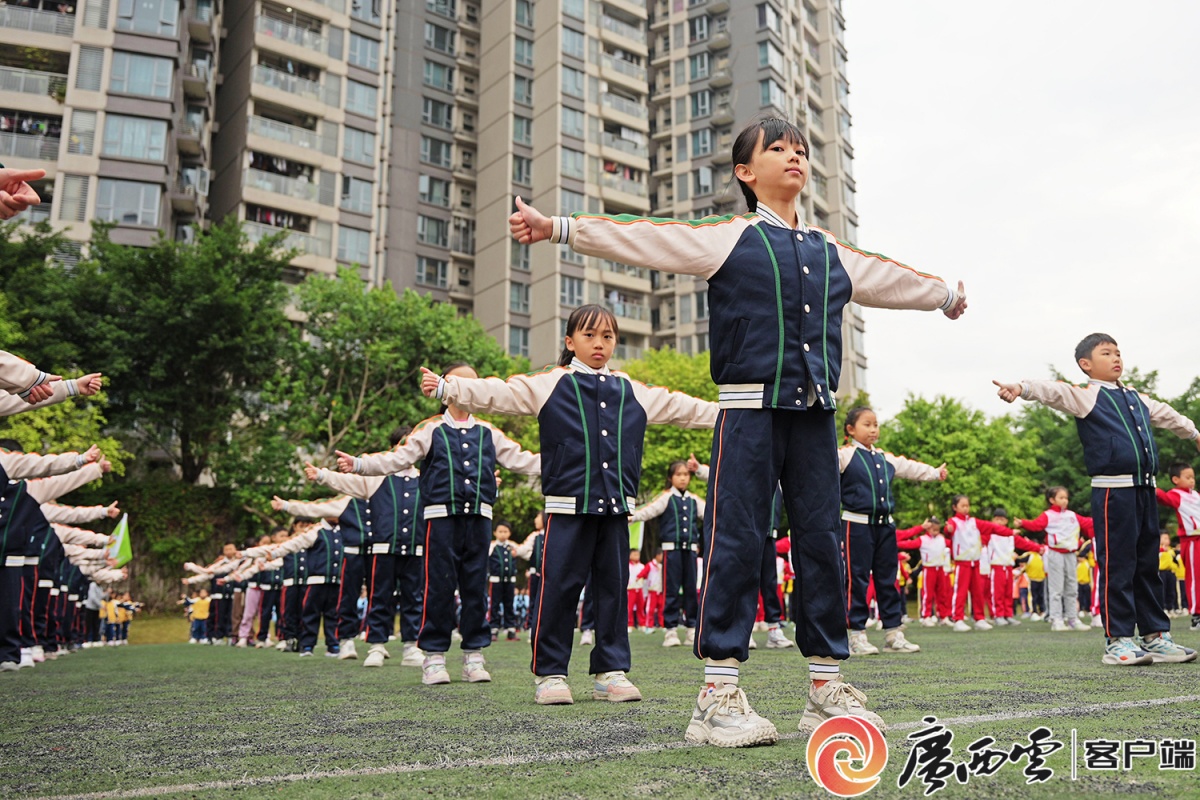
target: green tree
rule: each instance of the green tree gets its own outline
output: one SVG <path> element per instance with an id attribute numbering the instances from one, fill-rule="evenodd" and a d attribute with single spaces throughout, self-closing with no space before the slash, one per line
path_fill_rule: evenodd
<path id="1" fill-rule="evenodd" d="M 949 472 L 948 481 L 916 482 L 897 480 L 893 486 L 897 504 L 897 518 L 900 524 L 914 524 L 932 513 L 943 517 L 948 514 L 953 495 L 966 493 L 971 499 L 973 510 L 981 516 L 995 505 L 1005 505 L 1012 516 L 1028 517 L 1041 510 L 1040 490 L 1043 482 L 1036 458 L 1036 444 L 1031 437 L 1021 437 L 1015 434 L 1008 416 L 988 420 L 982 412 L 970 409 L 955 399 L 940 396 L 931 401 L 909 394 L 902 411 L 882 426 L 880 444 L 886 450 L 936 466 L 945 461 Z"/>
<path id="2" fill-rule="evenodd" d="M 104 411 L 107 400 L 105 393 L 101 392 L 93 397 L 69 399 L 61 403 L 0 418 L 0 438 L 10 438 L 20 443 L 22 449 L 29 452 L 54 453 L 72 451 L 83 452 L 93 444 L 97 444 L 113 465 L 113 475 L 124 476 L 126 464 L 131 458 L 120 440 L 106 432 L 107 422 Z"/>
<path id="3" fill-rule="evenodd" d="M 17 351 L 22 357 L 45 369 L 79 370 L 88 371 L 89 367 L 80 363 L 80 352 L 76 342 L 84 332 L 77 310 L 72 303 L 72 275 L 49 259 L 65 241 L 62 233 L 53 231 L 43 222 L 33 226 L 11 222 L 0 224 L 0 293 L 5 297 L 0 303 L 0 346 Z"/>

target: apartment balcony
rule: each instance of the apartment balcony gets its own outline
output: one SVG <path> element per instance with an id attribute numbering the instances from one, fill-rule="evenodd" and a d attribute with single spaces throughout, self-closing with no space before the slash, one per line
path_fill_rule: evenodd
<path id="1" fill-rule="evenodd" d="M 195 0 L 195 5 L 187 14 L 187 19 L 189 34 L 194 41 L 209 43 L 213 42 L 213 0 Z"/>
<path id="2" fill-rule="evenodd" d="M 625 210 L 637 213 L 644 213 L 649 210 L 648 190 L 644 182 L 625 179 L 618 176 L 603 173 L 598 177 L 601 188 L 601 198 L 606 204 L 620 207 Z"/>
<path id="3" fill-rule="evenodd" d="M 634 53 L 642 55 L 647 55 L 647 39 L 645 30 L 628 24 L 606 15 L 600 16 L 601 40 Z"/>
<path id="4" fill-rule="evenodd" d="M 641 358 L 644 352 L 644 348 L 635 346 L 618 344 L 615 348 L 613 357 L 619 361 L 623 361 L 636 360 Z"/>
<path id="5" fill-rule="evenodd" d="M 343 14 L 347 13 L 347 9 L 346 0 L 311 0 L 314 2 L 329 9 L 334 12 L 339 14 Z"/>
<path id="6" fill-rule="evenodd" d="M 32 226 L 44 221 L 49 222 L 52 218 L 52 201 L 46 201 L 29 207 L 26 212 L 20 214 L 17 218 L 18 222 Z"/>
<path id="7" fill-rule="evenodd" d="M 651 291 L 650 276 L 650 271 L 644 268 L 631 266 L 608 260 L 603 260 L 600 265 L 604 273 L 601 278 L 604 285 L 608 287 L 643 294 Z"/>
<path id="8" fill-rule="evenodd" d="M 452 173 L 455 180 L 472 184 L 476 184 L 476 175 L 474 166 L 461 163 L 456 163 L 452 168 Z"/>
<path id="9" fill-rule="evenodd" d="M 715 51 L 728 49 L 731 45 L 731 39 L 730 34 L 726 31 L 721 31 L 713 34 L 708 41 L 708 49 Z"/>
<path id="10" fill-rule="evenodd" d="M 11 159 L 16 159 L 32 161 L 57 161 L 60 147 L 60 138 L 48 136 L 3 132 L 0 136 L 0 160 L 6 163 Z"/>
<path id="11" fill-rule="evenodd" d="M 294 199 L 312 202 L 318 202 L 318 185 L 310 180 L 295 178 L 251 168 L 246 171 L 242 185 L 247 188 L 253 188 Z"/>
<path id="12" fill-rule="evenodd" d="M 257 116 L 250 116 L 249 121 L 249 133 L 280 143 L 330 156 L 337 156 L 337 143 L 336 136 L 324 136 L 313 130 Z"/>
<path id="13" fill-rule="evenodd" d="M 187 65 L 181 70 L 183 86 L 185 95 L 194 98 L 206 98 L 211 93 L 214 76 L 211 63 L 205 61 L 198 61 Z"/>
<path id="14" fill-rule="evenodd" d="M 723 13 L 729 10 L 730 6 L 729 0 L 709 0 L 706 7 L 706 13 L 714 15 Z"/>
<path id="15" fill-rule="evenodd" d="M 75 30 L 76 15 L 50 11 L 43 11 L 11 5 L 0 6 L 0 29 L 72 38 Z M 63 42 L 63 47 L 69 47 L 69 42 Z"/>
<path id="16" fill-rule="evenodd" d="M 456 141 L 463 144 L 476 144 L 478 141 L 478 130 L 474 127 L 468 128 L 460 124 L 454 126 L 453 132 Z"/>
<path id="17" fill-rule="evenodd" d="M 727 104 L 720 104 L 714 109 L 711 117 L 713 124 L 719 126 L 732 124 L 734 120 L 734 113 L 731 105 Z"/>
<path id="18" fill-rule="evenodd" d="M 605 79 L 639 92 L 646 92 L 647 76 L 647 71 L 645 67 L 604 53 L 601 59 L 601 76 Z"/>
<path id="19" fill-rule="evenodd" d="M 0 92 L 10 92 L 51 98 L 61 105 L 65 96 L 67 76 L 63 74 L 8 67 L 0 67 Z"/>
<path id="20" fill-rule="evenodd" d="M 253 80 L 256 84 L 280 91 L 292 97 L 292 103 L 308 110 L 307 103 L 315 102 L 336 108 L 340 106 L 340 89 L 338 84 L 325 86 L 320 82 L 298 77 L 262 64 L 254 66 Z"/>
<path id="21" fill-rule="evenodd" d="M 256 32 L 268 38 L 298 46 L 305 49 L 323 54 L 327 51 L 325 38 L 321 33 L 285 22 L 260 15 L 256 20 L 255 27 Z"/>
<path id="22" fill-rule="evenodd" d="M 304 254 L 325 258 L 331 258 L 332 247 L 329 240 L 319 238 L 310 234 L 248 221 L 243 221 L 242 226 L 250 242 L 256 243 L 269 236 L 280 233 L 287 234 L 281 246 L 286 249 L 294 249 Z"/>
<path id="23" fill-rule="evenodd" d="M 646 2 L 633 0 L 603 0 L 603 4 L 618 10 L 628 15 L 644 21 L 648 20 L 649 16 Z"/>
<path id="24" fill-rule="evenodd" d="M 643 303 L 619 301 L 609 301 L 605 300 L 602 304 L 615 314 L 619 319 L 622 332 L 634 335 L 651 335 L 653 331 L 650 321 L 650 311 L 649 306 Z"/>
<path id="25" fill-rule="evenodd" d="M 713 72 L 710 77 L 709 82 L 710 87 L 715 88 L 723 88 L 732 84 L 732 75 L 731 70 L 727 69 L 719 69 Z"/>
<path id="26" fill-rule="evenodd" d="M 646 105 L 632 101 L 618 95 L 610 93 L 601 93 L 601 111 L 603 117 L 631 128 L 644 131 L 648 130 L 649 111 Z"/>

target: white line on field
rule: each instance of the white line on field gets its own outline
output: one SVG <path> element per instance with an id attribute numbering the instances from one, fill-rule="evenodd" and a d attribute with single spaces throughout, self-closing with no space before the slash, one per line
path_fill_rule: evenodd
<path id="1" fill-rule="evenodd" d="M 595 759 L 599 755 L 593 751 L 567 751 L 559 753 L 524 754 L 483 759 L 447 760 L 439 762 L 402 764 L 354 769 L 310 772 L 120 790 L 66 795 L 42 796 L 32 800 L 109 800 L 146 797 L 210 790 L 232 789 L 316 779 L 392 775 L 429 771 L 504 766 L 520 766 L 539 763 L 574 762 Z M 1200 695 L 1186 695 L 1175 697 L 1012 712 L 946 718 L 937 720 L 948 727 L 1035 718 L 1085 716 L 1092 713 L 1142 707 L 1148 707 L 1200 702 Z M 624 756 L 703 746 L 678 741 L 622 747 L 609 751 L 609 755 Z M 921 721 L 889 725 L 888 732 L 900 732 L 919 729 L 926 724 Z M 804 734 L 793 732 L 779 736 L 784 741 L 804 738 Z"/>

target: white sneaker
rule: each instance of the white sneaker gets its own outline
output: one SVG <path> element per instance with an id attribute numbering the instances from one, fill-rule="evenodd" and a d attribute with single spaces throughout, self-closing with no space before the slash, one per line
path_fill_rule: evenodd
<path id="1" fill-rule="evenodd" d="M 339 651 L 337 655 L 339 660 L 357 660 L 357 653 L 354 639 L 342 640 L 339 644 Z"/>
<path id="2" fill-rule="evenodd" d="M 897 630 L 887 632 L 885 643 L 883 650 L 886 652 L 899 653 L 915 653 L 920 651 L 920 646 L 908 641 L 904 635 L 903 631 Z"/>
<path id="3" fill-rule="evenodd" d="M 590 630 L 582 630 L 580 636 L 580 646 L 590 646 L 594 645 L 594 631 Z"/>
<path id="4" fill-rule="evenodd" d="M 865 631 L 849 631 L 848 635 L 850 655 L 876 655 L 880 653 L 879 649 L 868 641 Z"/>
<path id="5" fill-rule="evenodd" d="M 785 636 L 781 628 L 777 627 L 773 627 L 768 630 L 768 633 L 766 645 L 767 649 L 784 649 L 794 647 L 794 642 Z"/>
<path id="6" fill-rule="evenodd" d="M 751 650 L 758 649 L 758 646 L 754 638 L 752 633 L 749 639 L 748 644 L 748 649 Z"/>
<path id="7" fill-rule="evenodd" d="M 31 649 L 29 648 L 21 648 L 20 655 L 19 668 L 31 668 L 35 666 L 35 662 L 33 661 Z"/>
<path id="8" fill-rule="evenodd" d="M 236 646 L 240 648 L 248 648 L 248 640 L 239 638 Z"/>
<path id="9" fill-rule="evenodd" d="M 450 677 L 445 665 L 445 656 L 441 653 L 426 655 L 423 664 L 423 668 L 422 683 L 426 685 L 437 685 L 450 683 Z"/>
<path id="10" fill-rule="evenodd" d="M 363 665 L 366 668 L 375 668 L 382 667 L 385 660 L 388 656 L 385 644 L 372 644 Z"/>
<path id="11" fill-rule="evenodd" d="M 288 649 L 287 640 L 280 640 L 275 644 L 274 648 L 278 651 L 284 651 Z"/>
<path id="12" fill-rule="evenodd" d="M 744 692 L 737 686 L 718 682 L 711 688 L 705 687 L 700 692 L 685 734 L 685 741 L 698 744 L 705 743 L 721 747 L 744 747 L 775 743 L 778 738 L 777 730 L 770 721 L 760 716 L 752 709 Z"/>
<path id="13" fill-rule="evenodd" d="M 686 636 L 683 643 L 685 646 L 692 647 L 695 642 L 696 627 L 688 627 Z"/>
<path id="14" fill-rule="evenodd" d="M 954 621 L 951 617 L 945 617 L 947 618 L 942 618 L 939 622 L 940 625 L 948 627 L 954 627 L 956 623 Z"/>
<path id="15" fill-rule="evenodd" d="M 188 643 L 191 644 L 197 644 L 198 642 L 199 641 L 195 638 L 189 638 Z"/>
<path id="16" fill-rule="evenodd" d="M 401 662 L 401 666 L 422 666 L 424 657 L 423 653 L 415 642 L 403 643 L 403 652 Z"/>
<path id="17" fill-rule="evenodd" d="M 1001 617 L 993 619 L 996 626 L 1005 626 L 1009 625 L 1008 619 Z"/>
<path id="18" fill-rule="evenodd" d="M 1008 624 L 1012 626 L 1018 626 L 1022 624 L 1019 618 L 1011 617 L 1007 619 Z"/>
<path id="19" fill-rule="evenodd" d="M 819 688 L 811 687 L 804 715 L 798 726 L 800 731 L 810 733 L 825 720 L 839 716 L 854 716 L 874 724 L 881 731 L 885 731 L 886 727 L 882 719 L 876 714 L 865 709 L 866 695 L 842 679 L 840 675 Z"/>
<path id="20" fill-rule="evenodd" d="M 971 626 L 964 621 L 960 620 L 953 623 L 953 630 L 957 632 L 968 632 L 972 630 Z"/>
<path id="21" fill-rule="evenodd" d="M 1062 632 L 1070 630 L 1064 621 L 1056 619 L 1051 622 L 1051 626 L 1050 630 L 1053 632 Z"/>
<path id="22" fill-rule="evenodd" d="M 593 700 L 606 700 L 610 702 L 619 702 L 642 701 L 642 695 L 639 689 L 629 681 L 624 671 L 611 671 L 594 675 Z"/>
<path id="23" fill-rule="evenodd" d="M 666 648 L 681 646 L 681 642 L 677 631 L 675 628 L 671 628 L 666 631 L 662 646 Z"/>
<path id="24" fill-rule="evenodd" d="M 980 619 L 975 622 L 974 626 L 976 630 L 983 631 L 989 631 L 993 629 L 993 626 L 985 619 Z"/>
<path id="25" fill-rule="evenodd" d="M 570 689 L 565 680 L 565 676 L 559 675 L 552 675 L 535 678 L 535 703 L 541 705 L 566 705 L 573 704 L 573 697 Z"/>
<path id="26" fill-rule="evenodd" d="M 1076 631 L 1090 631 L 1091 627 L 1087 624 L 1078 620 L 1070 620 L 1067 624 L 1069 629 Z"/>
<path id="27" fill-rule="evenodd" d="M 31 648 L 31 656 L 35 664 L 36 663 L 44 663 L 45 659 L 45 652 L 43 646 L 35 646 Z"/>
<path id="28" fill-rule="evenodd" d="M 936 619 L 932 617 L 925 617 L 920 620 L 920 625 L 924 627 L 934 627 L 938 624 Z"/>
<path id="29" fill-rule="evenodd" d="M 465 682 L 473 683 L 482 682 L 490 682 L 492 679 L 490 674 L 485 668 L 485 660 L 483 654 L 478 651 L 464 653 L 462 675 Z"/>
<path id="30" fill-rule="evenodd" d="M 15 672 L 19 671 L 19 666 L 17 662 L 8 661 L 0 663 L 0 672 Z"/>

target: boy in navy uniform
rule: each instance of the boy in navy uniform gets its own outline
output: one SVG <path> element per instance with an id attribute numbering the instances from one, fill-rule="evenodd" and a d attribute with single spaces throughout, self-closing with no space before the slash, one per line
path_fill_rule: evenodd
<path id="1" fill-rule="evenodd" d="M 489 577 L 491 635 L 494 642 L 502 629 L 506 632 L 508 641 L 517 641 L 514 602 L 517 573 L 515 549 L 511 541 L 511 526 L 506 522 L 497 522 L 494 533 L 495 539 L 490 545 L 488 569 Z"/>
<path id="2" fill-rule="evenodd" d="M 1164 428 L 1200 446 L 1196 424 L 1168 406 L 1121 383 L 1123 364 L 1118 345 L 1110 335 L 1094 332 L 1083 339 L 1074 350 L 1077 364 L 1090 380 L 1085 387 L 1054 381 L 995 382 L 1000 398 L 1010 403 L 1019 398 L 1039 402 L 1075 417 L 1087 468 L 1092 480 L 1093 540 L 1099 575 L 1098 596 L 1107 644 L 1101 663 L 1118 666 L 1195 661 L 1196 651 L 1173 643 L 1169 632 L 1171 625 L 1158 600 L 1158 564 L 1159 536 L 1155 475 L 1159 467 L 1152 427 Z"/>

